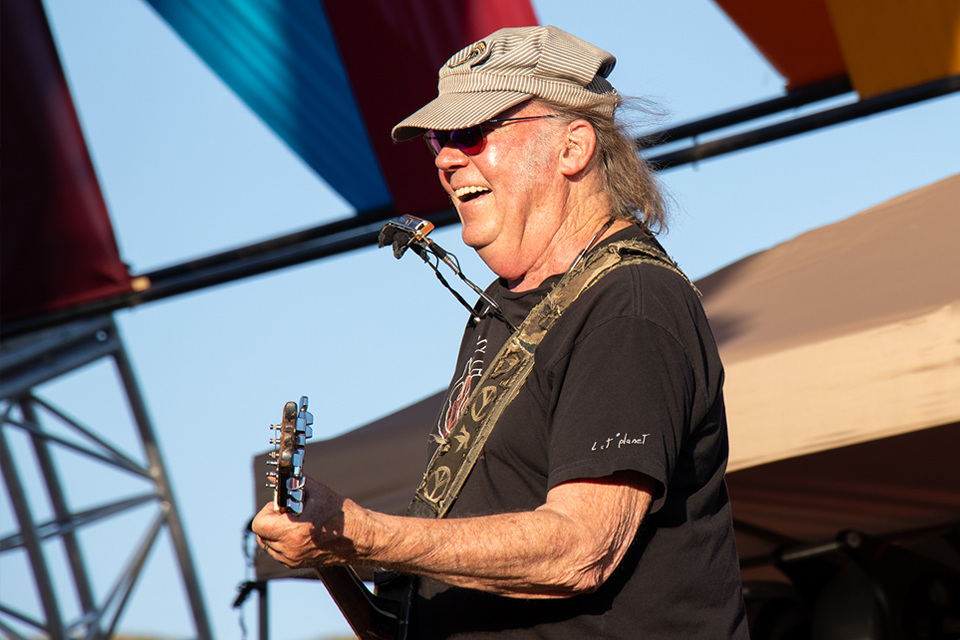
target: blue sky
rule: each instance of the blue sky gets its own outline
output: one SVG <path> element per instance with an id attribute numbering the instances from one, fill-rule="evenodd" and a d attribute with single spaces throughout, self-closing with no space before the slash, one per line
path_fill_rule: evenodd
<path id="1" fill-rule="evenodd" d="M 309 395 L 318 439 L 335 436 L 436 392 L 448 381 L 466 313 L 419 261 L 372 248 L 120 312 L 116 316 L 149 407 L 183 516 L 216 638 L 240 638 L 237 613 L 230 608 L 237 583 L 245 577 L 240 532 L 254 511 L 252 457 L 267 448 L 268 429 L 285 401 Z M 137 273 L 347 216 L 351 208 L 333 192 L 242 104 L 142 0 L 102 0 L 96 3 L 44 0 L 124 258 Z M 663 244 L 694 279 L 745 256 L 960 171 L 960 97 L 955 95 L 664 173 L 661 178 L 672 200 L 673 222 Z M 534 0 L 540 23 L 557 25 L 616 54 L 619 63 L 610 78 L 621 93 L 652 98 L 667 114 L 656 127 L 690 120 L 780 95 L 784 82 L 711 2 L 594 1 Z M 193 632 L 167 544 L 155 551 L 120 626 L 121 631 L 184 638 Z M 41 393 L 137 451 L 110 367 L 96 366 L 41 389 Z M 347 629 L 318 583 L 284 582 L 271 586 L 273 636 L 293 640 L 346 633 Z M 134 514 L 120 522 L 100 525 L 81 537 L 99 582 L 123 562 L 143 519 Z M 88 507 L 112 492 L 97 471 L 68 456 L 59 457 L 71 504 Z M 0 600 L 27 610 L 36 605 L 26 564 L 14 560 L 0 575 Z M 491 273 L 459 240 L 458 227 L 436 232 L 436 241 L 459 257 L 467 277 L 485 285 Z M 416 350 L 399 349 L 393 338 L 399 333 L 423 336 Z M 6 494 L 0 503 L 3 532 L 12 526 Z M 245 619 L 255 635 L 255 606 L 250 605 Z M 294 616 L 280 612 L 282 602 L 296 602 Z"/>

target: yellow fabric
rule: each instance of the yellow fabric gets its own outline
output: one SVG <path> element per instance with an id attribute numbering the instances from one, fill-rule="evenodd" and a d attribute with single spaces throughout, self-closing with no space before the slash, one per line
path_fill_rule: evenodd
<path id="1" fill-rule="evenodd" d="M 960 73 L 960 2 L 955 0 L 826 0 L 833 24 L 852 84 L 862 99 L 921 84 Z"/>

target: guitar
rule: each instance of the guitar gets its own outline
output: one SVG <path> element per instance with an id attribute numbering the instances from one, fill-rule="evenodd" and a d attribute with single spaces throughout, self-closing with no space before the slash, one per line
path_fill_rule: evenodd
<path id="1" fill-rule="evenodd" d="M 396 589 L 398 596 L 396 600 L 371 593 L 354 569 L 348 566 L 327 566 L 315 570 L 359 640 L 405 640 L 407 633 L 412 591 L 406 587 Z M 312 436 L 313 415 L 307 411 L 309 398 L 302 396 L 299 403 L 287 402 L 284 406 L 281 424 L 271 426 L 277 433 L 269 440 L 274 446 L 267 463 L 276 469 L 267 471 L 267 484 L 274 489 L 275 506 L 281 512 L 302 513 L 305 481 L 302 468 L 305 442 Z"/>

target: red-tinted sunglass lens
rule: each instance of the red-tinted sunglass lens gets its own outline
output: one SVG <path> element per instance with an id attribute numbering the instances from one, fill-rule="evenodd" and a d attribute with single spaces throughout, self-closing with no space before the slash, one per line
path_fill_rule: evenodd
<path id="1" fill-rule="evenodd" d="M 485 145 L 485 141 L 484 132 L 480 124 L 464 129 L 455 130 L 450 132 L 450 138 L 460 151 L 468 155 L 475 155 L 481 153 Z"/>
<path id="2" fill-rule="evenodd" d="M 484 132 L 480 124 L 465 129 L 451 130 L 428 130 L 424 135 L 425 140 L 436 157 L 448 143 L 452 141 L 460 151 L 468 155 L 476 155 L 483 151 L 485 144 Z"/>
<path id="3" fill-rule="evenodd" d="M 437 156 L 450 139 L 450 132 L 441 130 L 429 130 L 424 134 L 424 138 L 432 152 L 434 156 Z"/>

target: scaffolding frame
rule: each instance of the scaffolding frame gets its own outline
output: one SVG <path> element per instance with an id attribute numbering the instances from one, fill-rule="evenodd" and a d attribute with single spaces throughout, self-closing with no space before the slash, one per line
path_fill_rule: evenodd
<path id="1" fill-rule="evenodd" d="M 31 566 L 41 617 L 17 610 L 0 601 L 0 633 L 14 640 L 26 639 L 17 629 L 31 628 L 30 637 L 40 634 L 51 640 L 111 638 L 151 552 L 169 532 L 198 640 L 210 640 L 212 636 L 197 576 L 181 519 L 147 409 L 115 321 L 109 314 L 10 339 L 0 342 L 0 467 L 18 530 L 0 538 L 0 562 L 16 551 L 24 551 Z M 105 359 L 113 360 L 144 455 L 144 463 L 133 458 L 105 438 L 37 395 L 34 388 Z M 146 523 L 145 532 L 128 561 L 98 602 L 88 569 L 88 562 L 77 533 L 83 528 L 152 504 L 157 507 Z M 140 479 L 150 490 L 81 510 L 71 510 L 54 456 L 58 449 L 66 449 L 96 463 Z M 54 517 L 39 522 L 30 506 L 40 487 L 30 487 L 9 445 L 8 435 L 15 429 L 27 437 L 35 455 L 35 470 L 41 478 Z M 47 555 L 58 541 L 62 546 L 73 585 L 58 584 Z M 79 604 L 80 615 L 70 620 L 64 614 L 63 592 L 71 586 Z M 71 437 L 62 437 L 45 428 L 43 417 L 55 419 L 69 431 Z"/>

